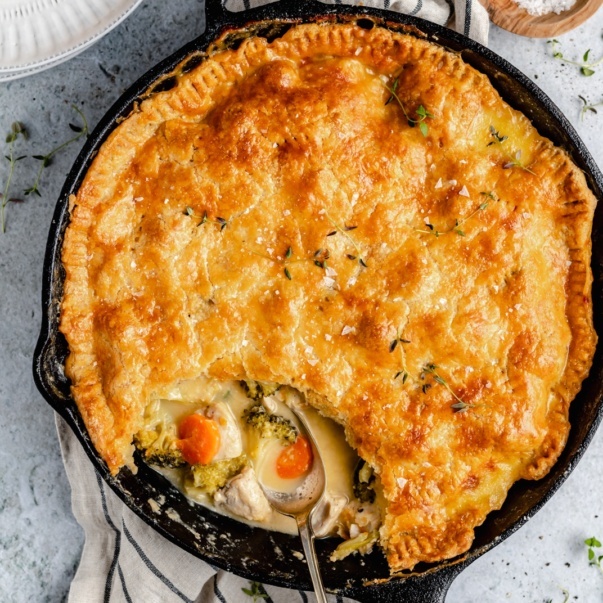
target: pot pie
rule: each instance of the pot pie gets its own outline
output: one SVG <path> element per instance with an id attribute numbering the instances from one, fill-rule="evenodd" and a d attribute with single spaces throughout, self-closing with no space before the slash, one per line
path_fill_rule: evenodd
<path id="1" fill-rule="evenodd" d="M 147 457 L 166 434 L 149 417 L 167 400 L 192 403 L 196 423 L 218 422 L 222 443 L 237 439 L 226 399 L 219 408 L 212 396 L 182 394 L 191 383 L 204 383 L 211 391 L 225 383 L 239 387 L 272 429 L 279 416 L 272 407 L 295 395 L 338 425 L 362 462 L 363 482 L 377 492 L 378 525 L 349 523 L 347 537 L 378 539 L 393 572 L 459 555 L 470 548 L 474 532 L 491 510 L 500 508 L 511 485 L 519 479 L 538 479 L 547 473 L 563 449 L 569 429 L 568 408 L 589 370 L 596 342 L 591 307 L 590 232 L 596 200 L 567 154 L 539 134 L 526 117 L 505 103 L 487 79 L 455 54 L 411 34 L 349 23 L 297 24 L 273 41 L 253 35 L 232 49 L 216 44 L 203 60 L 174 71 L 171 89 L 151 94 L 116 128 L 102 146 L 70 206 L 71 220 L 65 235 L 62 258 L 66 273 L 60 327 L 71 349 L 66 365 L 74 397 L 96 448 L 113 474 L 132 463 L 135 444 Z M 210 455 L 189 458 L 190 471 L 228 463 L 221 479 L 210 481 L 219 503 L 232 495 L 233 479 L 254 481 L 254 464 L 240 447 L 218 460 L 207 426 L 181 431 L 182 413 L 174 413 L 171 450 L 180 454 L 196 432 Z M 240 412 L 233 424 L 249 425 Z"/>

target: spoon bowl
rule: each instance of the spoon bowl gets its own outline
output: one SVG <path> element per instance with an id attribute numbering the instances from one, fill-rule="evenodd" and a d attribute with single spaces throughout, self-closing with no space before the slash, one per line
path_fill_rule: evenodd
<path id="1" fill-rule="evenodd" d="M 327 603 L 326 595 L 320 574 L 317 558 L 314 547 L 314 533 L 312 525 L 312 518 L 322 499 L 326 488 L 326 472 L 311 429 L 302 412 L 295 408 L 289 407 L 301 424 L 310 443 L 312 452 L 312 466 L 300 485 L 292 491 L 278 491 L 267 487 L 259 481 L 263 491 L 270 504 L 277 512 L 291 517 L 295 519 L 310 573 L 315 593 L 318 603 Z"/>

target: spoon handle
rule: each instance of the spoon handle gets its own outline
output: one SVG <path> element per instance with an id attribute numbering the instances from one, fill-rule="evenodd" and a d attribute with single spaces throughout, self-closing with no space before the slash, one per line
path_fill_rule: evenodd
<path id="1" fill-rule="evenodd" d="M 301 516 L 297 517 L 298 530 L 302 543 L 317 601 L 317 603 L 327 603 L 326 593 L 322 582 L 315 550 L 314 547 L 314 538 L 310 524 L 310 515 L 305 517 Z"/>

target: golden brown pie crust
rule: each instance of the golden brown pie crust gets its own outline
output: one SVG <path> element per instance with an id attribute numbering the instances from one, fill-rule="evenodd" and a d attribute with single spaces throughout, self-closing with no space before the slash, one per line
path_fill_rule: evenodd
<path id="1" fill-rule="evenodd" d="M 344 425 L 349 443 L 378 471 L 387 501 L 380 538 L 393 571 L 458 555 L 470 547 L 474 530 L 492 509 L 499 508 L 516 479 L 539 479 L 550 469 L 566 442 L 569 406 L 588 372 L 596 342 L 591 309 L 590 233 L 595 201 L 582 174 L 563 151 L 538 134 L 527 118 L 504 103 L 486 78 L 454 54 L 410 35 L 346 24 L 297 25 L 276 41 L 249 38 L 236 50 L 219 51 L 188 74 L 177 74 L 178 86 L 144 100 L 104 143 L 72 204 L 63 251 L 66 279 L 60 326 L 71 348 L 67 366 L 74 396 L 95 445 L 113 473 L 132 461 L 132 436 L 140 428 L 144 406 L 175 383 L 200 376 L 271 381 L 297 387 L 323 413 Z M 409 118 L 419 122 L 421 106 L 432 116 L 412 128 L 398 101 L 386 103 L 398 75 L 397 94 Z"/>

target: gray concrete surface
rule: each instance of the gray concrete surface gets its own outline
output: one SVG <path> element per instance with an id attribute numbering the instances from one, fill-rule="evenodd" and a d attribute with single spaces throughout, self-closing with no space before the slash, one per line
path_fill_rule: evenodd
<path id="1" fill-rule="evenodd" d="M 70 512 L 69 490 L 56 438 L 53 414 L 35 388 L 31 375 L 31 359 L 39 328 L 42 263 L 52 211 L 65 176 L 79 149 L 79 142 L 61 152 L 43 174 L 40 186 L 41 195 L 8 207 L 6 234 L 0 234 L 0 602 L 59 602 L 65 599 L 83 544 L 82 532 Z M 4 155 L 4 136 L 13 120 L 24 122 L 30 131 L 30 140 L 19 145 L 24 154 L 44 154 L 71 135 L 67 123 L 79 121 L 70 104 L 81 107 L 93 127 L 115 99 L 144 71 L 203 30 L 202 0 L 146 0 L 133 16 L 91 48 L 64 64 L 25 79 L 0 84 L 0 146 Z M 583 539 L 595 534 L 603 539 L 603 432 L 598 434 L 581 463 L 556 495 L 525 527 L 460 574 L 449 593 L 447 603 L 563 602 L 563 589 L 568 589 L 572 601 L 591 603 L 603 601 L 603 573 L 588 564 Z M 493 27 L 489 46 L 534 79 L 568 116 L 599 163 L 603 167 L 603 109 L 580 120 L 579 93 L 592 102 L 603 102 L 603 65 L 589 78 L 580 75 L 578 68 L 554 60 L 545 40 L 526 40 Z M 600 10 L 586 25 L 559 38 L 566 57 L 577 58 L 590 48 L 592 57 L 603 57 L 603 14 Z M 38 163 L 27 158 L 19 164 L 12 190 L 21 191 L 32 183 Z M 4 182 L 6 164 L 0 161 L 0 183 Z"/>

